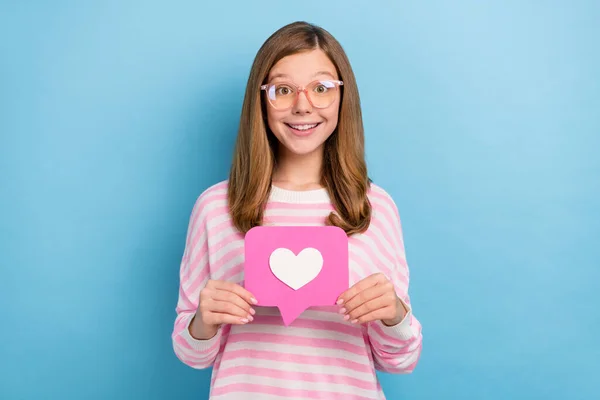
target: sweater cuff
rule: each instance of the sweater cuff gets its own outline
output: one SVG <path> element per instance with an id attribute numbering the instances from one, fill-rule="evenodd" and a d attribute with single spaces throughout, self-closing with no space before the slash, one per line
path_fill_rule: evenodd
<path id="1" fill-rule="evenodd" d="M 390 326 L 385 325 L 382 321 L 378 320 L 377 323 L 381 328 L 383 332 L 393 337 L 396 337 L 405 340 L 411 339 L 414 335 L 411 326 L 412 314 L 412 310 L 410 306 L 406 304 L 403 299 L 399 298 L 406 312 L 404 318 L 398 324 Z"/>
<path id="2" fill-rule="evenodd" d="M 222 331 L 220 326 L 217 332 L 212 338 L 203 340 L 194 338 L 190 332 L 190 325 L 196 314 L 192 314 L 189 319 L 181 335 L 190 346 L 190 347 L 199 352 L 203 352 L 208 350 L 214 346 L 220 340 Z"/>

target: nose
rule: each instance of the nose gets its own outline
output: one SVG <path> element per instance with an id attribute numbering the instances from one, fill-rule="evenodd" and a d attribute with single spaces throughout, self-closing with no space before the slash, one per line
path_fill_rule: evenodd
<path id="1" fill-rule="evenodd" d="M 302 90 L 298 95 L 298 97 L 296 103 L 293 108 L 293 113 L 302 115 L 304 114 L 308 114 L 312 112 L 312 106 L 307 96 L 306 90 Z"/>

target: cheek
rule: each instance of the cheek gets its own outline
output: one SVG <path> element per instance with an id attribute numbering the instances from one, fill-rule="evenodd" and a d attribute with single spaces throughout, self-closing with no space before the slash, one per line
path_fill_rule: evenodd
<path id="1" fill-rule="evenodd" d="M 274 134 L 278 134 L 278 124 L 282 117 L 281 113 L 273 110 L 269 107 L 267 107 L 267 121 L 270 129 Z"/>
<path id="2" fill-rule="evenodd" d="M 327 120 L 329 125 L 332 125 L 334 129 L 336 125 L 337 126 L 339 114 L 339 101 L 333 105 L 329 108 L 327 109 L 323 115 Z"/>
<path id="3" fill-rule="evenodd" d="M 330 121 L 334 124 L 337 125 L 339 113 L 338 109 L 334 109 L 330 114 L 330 115 L 328 119 Z"/>

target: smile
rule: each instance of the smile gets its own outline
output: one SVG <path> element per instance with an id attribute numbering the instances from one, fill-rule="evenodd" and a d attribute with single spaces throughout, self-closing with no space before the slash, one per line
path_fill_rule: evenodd
<path id="1" fill-rule="evenodd" d="M 321 123 L 307 124 L 290 124 L 286 123 L 286 125 L 295 130 L 300 131 L 308 131 L 317 127 Z"/>

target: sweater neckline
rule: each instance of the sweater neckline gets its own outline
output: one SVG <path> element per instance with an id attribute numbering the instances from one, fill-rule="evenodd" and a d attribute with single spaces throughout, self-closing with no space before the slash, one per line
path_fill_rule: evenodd
<path id="1" fill-rule="evenodd" d="M 273 184 L 272 183 L 269 199 L 275 202 L 294 203 L 298 204 L 307 203 L 330 203 L 330 198 L 326 188 L 313 189 L 307 190 L 291 190 L 282 188 Z"/>

